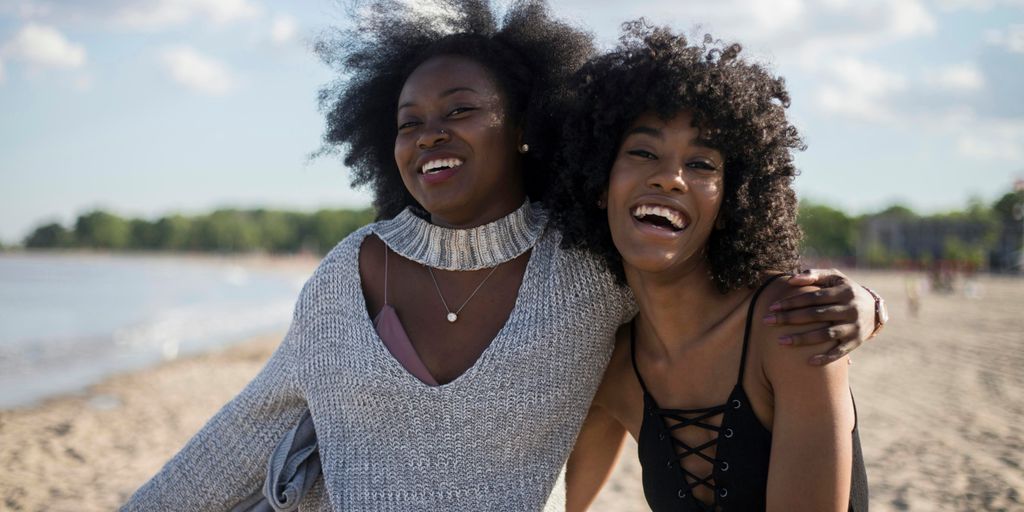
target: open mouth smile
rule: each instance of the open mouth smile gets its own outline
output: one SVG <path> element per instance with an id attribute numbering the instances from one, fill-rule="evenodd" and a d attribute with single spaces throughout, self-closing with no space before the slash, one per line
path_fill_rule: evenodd
<path id="1" fill-rule="evenodd" d="M 690 221 L 688 217 L 684 212 L 668 207 L 660 205 L 642 204 L 634 207 L 629 211 L 637 222 L 668 232 L 675 233 L 680 232 L 688 226 Z"/>
<path id="2" fill-rule="evenodd" d="M 429 175 L 438 173 L 447 170 L 456 168 L 460 166 L 464 163 L 462 159 L 456 158 L 440 158 L 438 159 L 431 160 L 422 165 L 420 172 L 422 174 Z"/>

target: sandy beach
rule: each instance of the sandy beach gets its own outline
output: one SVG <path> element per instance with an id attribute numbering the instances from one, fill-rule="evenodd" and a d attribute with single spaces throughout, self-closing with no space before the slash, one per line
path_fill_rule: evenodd
<path id="1" fill-rule="evenodd" d="M 1024 509 L 1024 279 L 982 276 L 952 294 L 924 294 L 917 317 L 908 314 L 905 273 L 855 273 L 857 280 L 870 284 L 889 300 L 893 319 L 883 335 L 855 354 L 852 376 L 874 511 L 1009 511 Z M 0 510 L 51 511 L 113 510 L 153 473 L 227 400 L 257 372 L 280 338 L 276 335 L 258 338 L 221 351 L 166 363 L 150 370 L 112 377 L 80 394 L 53 399 L 36 406 L 0 412 Z M 626 444 L 617 469 L 592 510 L 645 511 L 634 444 Z"/>

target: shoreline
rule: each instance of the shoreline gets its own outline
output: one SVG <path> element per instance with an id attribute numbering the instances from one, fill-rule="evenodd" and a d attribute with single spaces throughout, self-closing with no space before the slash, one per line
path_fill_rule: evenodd
<path id="1" fill-rule="evenodd" d="M 323 257 L 312 253 L 294 253 L 278 254 L 262 252 L 221 253 L 209 252 L 134 251 L 111 251 L 76 249 L 35 249 L 31 250 L 20 249 L 0 251 L 0 257 L 23 257 L 63 259 L 70 258 L 81 260 L 125 259 L 136 260 L 170 261 L 213 264 L 219 266 L 240 265 L 252 270 L 292 272 L 303 271 L 312 272 Z"/>
<path id="2" fill-rule="evenodd" d="M 151 368 L 111 376 L 79 393 L 48 398 L 34 405 L 0 411 L 0 461 L 0 503 L 9 510 L 116 510 L 142 484 L 150 477 L 224 404 L 237 393 L 259 370 L 283 337 L 282 333 L 262 335 L 228 347 L 159 364 Z"/>

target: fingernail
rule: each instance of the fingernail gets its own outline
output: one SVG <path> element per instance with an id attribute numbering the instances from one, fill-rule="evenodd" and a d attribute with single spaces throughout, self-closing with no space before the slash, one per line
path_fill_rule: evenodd
<path id="1" fill-rule="evenodd" d="M 772 325 L 776 324 L 777 320 L 777 319 L 776 315 L 766 315 L 763 320 L 766 324 L 771 325 Z"/>
<path id="2" fill-rule="evenodd" d="M 779 344 L 784 345 L 790 345 L 793 343 L 793 339 L 789 336 L 782 336 L 778 338 Z"/>
<path id="3" fill-rule="evenodd" d="M 770 306 L 769 310 L 773 312 L 780 311 L 782 308 L 780 304 L 781 303 L 774 303 Z"/>

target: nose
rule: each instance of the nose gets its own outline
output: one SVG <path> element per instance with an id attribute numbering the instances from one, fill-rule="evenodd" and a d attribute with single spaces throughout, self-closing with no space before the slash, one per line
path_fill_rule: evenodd
<path id="1" fill-rule="evenodd" d="M 451 137 L 447 130 L 443 128 L 438 128 L 436 129 L 428 129 L 421 134 L 417 140 L 417 146 L 421 149 L 427 149 L 448 142 Z"/>
<path id="2" fill-rule="evenodd" d="M 688 193 L 688 185 L 686 181 L 683 167 L 677 164 L 667 163 L 650 175 L 647 181 L 648 186 L 665 192 Z"/>

